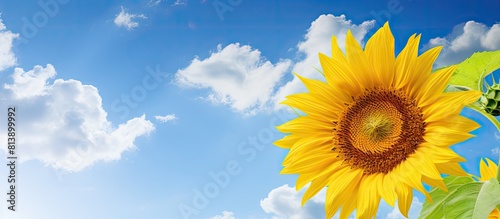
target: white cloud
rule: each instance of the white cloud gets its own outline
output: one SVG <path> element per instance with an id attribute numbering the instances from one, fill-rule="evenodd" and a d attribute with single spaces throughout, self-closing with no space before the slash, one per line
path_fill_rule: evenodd
<path id="1" fill-rule="evenodd" d="M 436 66 L 445 66 L 458 63 L 467 58 L 475 52 L 487 50 L 496 50 L 500 49 L 500 24 L 494 24 L 493 26 L 489 27 L 485 24 L 473 21 L 468 21 L 468 22 L 456 25 L 451 33 L 445 37 L 439 37 L 431 39 L 424 47 L 424 50 L 438 45 L 442 45 L 443 49 L 436 62 Z"/>
<path id="2" fill-rule="evenodd" d="M 0 71 L 2 71 L 6 69 L 15 65 L 16 63 L 16 58 L 12 50 L 13 45 L 13 41 L 17 38 L 18 38 L 19 34 L 15 34 L 10 31 L 6 30 L 6 26 L 3 23 L 3 21 L 0 17 Z"/>
<path id="3" fill-rule="evenodd" d="M 358 25 L 352 23 L 352 21 L 346 19 L 345 15 L 335 16 L 330 14 L 328 15 L 321 15 L 314 21 L 312 23 L 305 36 L 305 40 L 298 43 L 297 47 L 299 52 L 305 56 L 303 59 L 295 64 L 292 71 L 302 76 L 309 78 L 323 79 L 323 76 L 313 68 L 321 69 L 321 67 L 318 56 L 320 52 L 329 56 L 331 55 L 331 39 L 334 34 L 342 51 L 345 51 L 346 34 L 349 29 L 360 43 L 362 41 L 366 34 L 375 24 L 375 20 L 365 21 Z M 302 92 L 306 90 L 301 81 L 296 76 L 294 79 L 288 82 L 278 90 L 274 98 L 276 108 L 284 107 L 278 103 L 284 100 L 287 95 Z"/>
<path id="4" fill-rule="evenodd" d="M 420 214 L 420 212 L 422 208 L 423 203 L 416 197 L 414 197 L 410 209 L 408 213 L 408 218 L 412 219 L 414 218 L 418 218 Z M 386 219 L 406 219 L 400 212 L 398 207 L 395 207 L 387 216 Z M 397 206 L 397 201 L 395 205 L 396 206 Z"/>
<path id="5" fill-rule="evenodd" d="M 263 210 L 267 213 L 273 216 L 272 219 L 308 219 L 325 218 L 324 206 L 325 194 L 325 188 L 321 191 L 314 197 L 305 204 L 303 208 L 301 205 L 301 200 L 304 193 L 306 189 L 303 189 L 297 192 L 295 188 L 289 186 L 287 184 L 272 190 L 265 199 L 261 200 L 260 205 Z"/>
<path id="6" fill-rule="evenodd" d="M 127 12 L 127 8 L 126 10 L 122 5 L 120 13 L 118 14 L 114 20 L 114 23 L 119 27 L 124 27 L 128 30 L 131 30 L 139 26 L 139 23 L 137 22 L 137 18 L 145 19 L 147 18 L 145 15 L 141 14 L 131 14 Z"/>
<path id="7" fill-rule="evenodd" d="M 237 43 L 229 45 L 222 49 L 221 45 L 218 45 L 217 51 L 212 53 L 208 58 L 201 60 L 197 57 L 193 59 L 190 65 L 183 69 L 178 70 L 176 74 L 176 80 L 179 85 L 187 87 L 202 88 L 206 88 L 211 91 L 206 98 L 214 103 L 228 105 L 234 110 L 247 115 L 251 115 L 267 107 L 276 85 L 288 70 L 291 62 L 288 60 L 281 60 L 277 63 L 273 64 L 262 56 L 260 51 L 247 45 L 241 45 Z"/>
<path id="8" fill-rule="evenodd" d="M 163 116 L 158 116 L 160 115 L 155 116 L 155 119 L 160 122 L 163 123 L 170 121 L 177 120 L 178 118 L 174 115 L 176 114 L 170 114 Z"/>
<path id="9" fill-rule="evenodd" d="M 212 219 L 236 219 L 233 212 L 223 211 L 221 215 L 216 215 L 216 216 L 209 218 Z"/>
<path id="10" fill-rule="evenodd" d="M 107 114 L 102 107 L 102 100 L 96 87 L 89 85 L 85 85 L 76 80 L 64 80 L 60 79 L 50 82 L 56 75 L 56 71 L 52 65 L 48 64 L 45 68 L 41 66 L 36 66 L 31 70 L 26 72 L 20 68 L 16 68 L 12 74 L 13 82 L 0 89 L 1 105 L 16 107 L 17 127 L 23 127 L 18 130 L 18 145 L 22 145 L 18 150 L 20 160 L 38 160 L 55 168 L 70 172 L 82 170 L 98 161 L 108 161 L 120 159 L 122 153 L 135 147 L 134 142 L 136 138 L 151 133 L 154 129 L 154 125 L 143 116 L 131 119 L 115 128 L 107 119 Z M 6 136 L 5 129 L 0 129 L 0 136 Z"/>

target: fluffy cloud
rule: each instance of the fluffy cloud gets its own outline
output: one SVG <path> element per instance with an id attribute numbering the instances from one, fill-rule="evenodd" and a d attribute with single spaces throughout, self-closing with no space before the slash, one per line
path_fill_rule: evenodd
<path id="1" fill-rule="evenodd" d="M 436 62 L 437 67 L 444 66 L 460 62 L 467 58 L 475 52 L 487 50 L 496 50 L 500 49 L 500 24 L 495 24 L 490 27 L 481 23 L 473 21 L 468 21 L 468 22 L 455 26 L 452 32 L 447 37 L 439 37 L 431 39 L 424 47 L 424 49 L 440 45 L 443 45 L 443 50 Z"/>
<path id="2" fill-rule="evenodd" d="M 304 193 L 306 189 L 302 189 L 298 193 L 295 188 L 288 185 L 284 185 L 272 190 L 265 199 L 261 200 L 260 205 L 263 210 L 267 213 L 273 216 L 272 219 L 309 219 L 324 218 L 325 216 L 324 210 L 325 190 L 323 190 L 304 205 L 304 207 L 301 206 L 301 200 Z"/>
<path id="3" fill-rule="evenodd" d="M 304 41 L 299 42 L 297 46 L 298 52 L 304 55 L 304 59 L 294 64 L 292 71 L 304 77 L 321 79 L 324 77 L 315 69 L 321 69 L 318 54 L 320 52 L 331 56 L 331 39 L 334 34 L 342 51 L 345 51 L 345 42 L 347 30 L 350 30 L 358 41 L 362 41 L 366 34 L 375 24 L 375 20 L 365 21 L 358 25 L 352 23 L 352 21 L 346 19 L 345 15 L 336 16 L 332 15 L 322 15 L 312 22 L 310 27 L 306 33 Z M 300 80 L 296 77 L 280 88 L 274 97 L 277 109 L 278 108 L 283 106 L 278 103 L 284 100 L 287 95 L 300 92 L 305 91 L 305 88 Z"/>
<path id="4" fill-rule="evenodd" d="M 134 142 L 136 138 L 151 133 L 154 129 L 154 125 L 143 116 L 131 119 L 115 128 L 107 119 L 107 114 L 102 107 L 102 100 L 96 88 L 90 85 L 85 85 L 76 80 L 66 80 L 56 79 L 53 83 L 49 81 L 57 75 L 53 66 L 49 64 L 45 68 L 37 65 L 31 70 L 26 72 L 20 68 L 16 68 L 12 76 L 13 82 L 5 85 L 0 91 L 2 106 L 16 106 L 17 120 L 18 134 L 18 145 L 23 145 L 18 149 L 20 160 L 38 160 L 57 169 L 61 169 L 69 172 L 78 171 L 101 160 L 105 161 L 118 160 L 123 152 L 134 148 Z M 6 136 L 5 129 L 0 131 L 0 136 Z"/>
<path id="5" fill-rule="evenodd" d="M 128 30 L 131 30 L 139 26 L 139 23 L 137 22 L 137 18 L 144 19 L 148 18 L 145 15 L 141 14 L 132 14 L 128 13 L 126 9 L 122 6 L 121 9 L 120 13 L 115 17 L 114 22 L 118 27 L 124 27 Z"/>
<path id="6" fill-rule="evenodd" d="M 6 26 L 3 23 L 3 21 L 0 17 L 0 71 L 2 71 L 6 69 L 15 65 L 16 63 L 16 58 L 13 52 L 12 53 L 13 41 L 20 35 L 16 34 L 15 34 L 10 31 L 6 30 Z"/>
<path id="7" fill-rule="evenodd" d="M 242 45 L 235 43 L 222 48 L 220 44 L 216 51 L 212 53 L 208 58 L 201 60 L 196 57 L 187 68 L 178 70 L 175 77 L 178 84 L 185 87 L 204 88 L 211 90 L 206 98 L 214 103 L 228 105 L 234 110 L 247 115 L 251 115 L 267 107 L 276 85 L 288 70 L 291 63 L 289 60 L 282 60 L 274 64 L 264 58 L 259 50 L 253 49 L 247 45 Z"/>
<path id="8" fill-rule="evenodd" d="M 223 211 L 221 215 L 219 215 L 209 218 L 212 219 L 236 219 L 233 212 Z"/>
<path id="9" fill-rule="evenodd" d="M 0 87 L 0 105 L 4 106 L 15 107 L 17 134 L 17 145 L 23 145 L 16 150 L 21 161 L 32 160 L 38 160 L 49 166 L 69 172 L 78 171 L 101 160 L 107 161 L 120 159 L 122 153 L 135 147 L 134 142 L 136 138 L 151 133 L 154 129 L 154 125 L 143 116 L 131 119 L 115 128 L 107 119 L 107 114 L 102 107 L 102 100 L 96 87 L 89 85 L 85 85 L 76 80 L 65 80 L 59 79 L 53 80 L 57 74 L 55 68 L 49 64 L 45 67 L 36 66 L 31 70 L 25 71 L 21 68 L 15 68 L 11 75 L 12 81 Z M 15 64 L 16 59 L 11 50 L 13 41 L 18 35 L 7 31 L 0 19 L 0 71 Z M 0 127 L 0 136 L 7 136 L 6 127 Z M 7 150 L 4 146 L 0 150 Z"/>
<path id="10" fill-rule="evenodd" d="M 155 116 L 155 119 L 160 122 L 163 123 L 170 121 L 176 120 L 178 118 L 174 115 L 176 114 L 170 114 L 163 116 L 158 116 L 160 115 Z"/>

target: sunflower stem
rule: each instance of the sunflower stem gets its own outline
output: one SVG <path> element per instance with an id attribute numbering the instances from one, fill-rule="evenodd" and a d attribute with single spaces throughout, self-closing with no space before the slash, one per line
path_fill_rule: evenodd
<path id="1" fill-rule="evenodd" d="M 480 113 L 485 117 L 492 123 L 493 123 L 499 132 L 500 132 L 500 122 L 493 116 L 489 114 L 483 109 L 478 106 L 473 104 L 470 104 L 466 106 Z"/>

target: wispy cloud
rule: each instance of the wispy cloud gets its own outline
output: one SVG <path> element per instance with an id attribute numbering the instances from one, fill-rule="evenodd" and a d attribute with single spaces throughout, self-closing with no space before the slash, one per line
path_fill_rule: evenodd
<path id="1" fill-rule="evenodd" d="M 164 0 L 150 0 L 147 5 L 150 7 L 154 7 L 159 5 L 161 2 L 166 1 Z"/>
<path id="2" fill-rule="evenodd" d="M 221 215 L 217 215 L 210 218 L 211 219 L 236 219 L 233 212 L 227 211 L 223 211 Z"/>
<path id="3" fill-rule="evenodd" d="M 158 116 L 160 115 L 155 116 L 155 119 L 160 122 L 163 123 L 170 121 L 177 120 L 178 118 L 174 115 L 176 114 L 170 114 L 163 116 Z"/>
<path id="4" fill-rule="evenodd" d="M 176 0 L 173 5 L 174 6 L 187 5 L 187 0 Z"/>
<path id="5" fill-rule="evenodd" d="M 138 23 L 137 19 L 147 19 L 147 17 L 143 14 L 134 14 L 128 13 L 127 9 L 125 9 L 122 5 L 120 13 L 118 14 L 114 20 L 114 23 L 119 27 L 123 27 L 127 29 L 127 30 L 131 30 L 139 26 L 139 21 Z"/>

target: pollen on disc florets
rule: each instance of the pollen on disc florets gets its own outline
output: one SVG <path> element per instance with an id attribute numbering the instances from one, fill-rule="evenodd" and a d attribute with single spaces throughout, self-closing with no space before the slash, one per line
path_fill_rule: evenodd
<path id="1" fill-rule="evenodd" d="M 424 140 L 425 124 L 420 108 L 417 106 L 416 101 L 406 96 L 403 92 L 390 88 L 373 88 L 354 98 L 352 103 L 348 105 L 337 121 L 334 121 L 333 140 L 334 146 L 333 150 L 337 151 L 339 156 L 353 168 L 360 168 L 364 170 L 364 174 L 383 173 L 387 173 L 411 155 Z"/>

